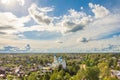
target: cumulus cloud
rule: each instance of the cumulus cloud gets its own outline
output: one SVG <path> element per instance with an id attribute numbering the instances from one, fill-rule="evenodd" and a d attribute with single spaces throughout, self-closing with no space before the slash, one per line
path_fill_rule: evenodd
<path id="1" fill-rule="evenodd" d="M 97 15 L 93 16 L 92 17 L 93 21 L 86 25 L 87 26 L 83 29 L 85 30 L 80 31 L 77 35 L 79 35 L 77 36 L 82 38 L 76 40 L 79 42 L 84 41 L 85 39 L 83 41 L 82 37 L 84 38 L 85 37 L 87 39 L 91 39 L 88 41 L 94 41 L 108 38 L 108 39 L 115 35 L 119 33 L 120 31 L 119 32 L 120 26 L 119 27 L 120 23 L 120 20 L 119 22 L 120 17 L 119 13 L 114 13 L 116 14 L 109 13 L 107 14 L 104 13 L 107 11 L 109 12 L 110 11 L 106 9 L 105 7 L 98 5 L 90 3 L 89 2 L 89 6 L 92 8 L 96 6 L 97 8 L 95 9 L 98 9 L 98 12 L 99 14 L 102 13 L 100 14 L 106 14 L 105 15 L 102 15 L 102 17 L 94 17 Z M 99 13 L 99 9 L 99 8 L 104 8 L 102 9 L 104 10 Z M 106 11 L 104 11 L 105 8 L 106 10 Z"/>
<path id="2" fill-rule="evenodd" d="M 34 27 L 34 31 L 35 29 L 40 30 L 53 31 L 61 32 L 63 34 L 71 32 L 76 32 L 82 30 L 87 26 L 92 23 L 97 19 L 95 18 L 102 18 L 108 15 L 109 14 L 109 10 L 108 10 L 104 7 L 97 4 L 95 4 L 89 3 L 89 6 L 94 14 L 95 14 L 95 16 L 87 15 L 85 12 L 77 11 L 73 9 L 68 10 L 68 14 L 66 14 L 60 17 L 54 17 L 54 16 L 52 17 L 48 16 L 48 12 L 53 11 L 53 8 L 51 7 L 39 7 L 35 4 L 32 4 L 30 8 L 28 9 L 29 13 L 34 20 L 39 24 L 40 24 L 38 28 L 39 29 L 37 29 L 36 25 L 35 27 L 33 26 L 31 27 L 31 31 Z M 43 27 L 44 26 L 46 27 Z"/>
<path id="3" fill-rule="evenodd" d="M 67 28 L 65 32 L 65 33 L 70 32 L 75 32 L 81 30 L 88 24 L 90 24 L 88 23 L 92 21 L 92 20 L 91 16 L 90 16 L 83 12 L 77 11 L 73 10 L 75 9 L 71 9 L 67 12 L 69 12 L 68 15 L 64 15 L 62 19 L 61 20 L 62 27 L 63 27 Z"/>
<path id="4" fill-rule="evenodd" d="M 94 13 L 96 19 L 97 18 L 102 18 L 108 15 L 109 13 L 109 9 L 108 11 L 105 7 L 98 5 L 100 4 L 95 4 L 89 3 L 89 7 L 91 8 L 93 13 Z"/>
<path id="5" fill-rule="evenodd" d="M 39 24 L 45 24 L 49 25 L 52 21 L 52 18 L 47 15 L 48 12 L 53 11 L 53 8 L 51 7 L 47 7 L 39 8 L 36 4 L 32 4 L 28 10 L 31 17 Z"/>
<path id="6" fill-rule="evenodd" d="M 35 4 L 32 4 L 30 8 L 28 9 L 29 13 L 34 20 L 39 24 L 39 28 L 36 30 L 42 30 L 51 31 L 55 31 L 63 33 L 75 32 L 81 30 L 88 24 L 92 21 L 92 17 L 91 16 L 86 14 L 86 13 L 78 11 L 76 11 L 73 9 L 68 10 L 68 14 L 66 15 L 65 15 L 58 17 L 54 17 L 54 16 L 52 17 L 48 16 L 48 14 L 47 13 L 54 10 L 53 9 L 52 7 L 42 7 L 44 8 L 39 7 Z M 33 25 L 32 28 L 33 28 L 35 29 Z"/>
<path id="7" fill-rule="evenodd" d="M 25 0 L 17 0 L 21 6 L 24 6 L 25 2 Z"/>
<path id="8" fill-rule="evenodd" d="M 119 22 L 120 24 L 119 18 L 120 20 L 120 15 L 118 14 L 113 14 L 115 15 L 112 14 L 108 16 L 101 19 L 99 19 L 91 23 L 90 24 L 87 28 L 86 26 L 86 29 L 84 33 L 88 33 L 90 34 L 86 34 L 94 40 L 96 39 L 97 40 L 107 38 L 110 36 L 112 37 L 114 35 L 120 32 L 119 29 L 120 29 Z"/>
<path id="9" fill-rule="evenodd" d="M 12 25 L 19 26 L 17 25 L 21 26 L 24 26 L 24 23 L 28 22 L 30 19 L 30 17 L 28 16 L 23 17 L 19 18 L 12 13 L 10 12 L 0 12 L 0 16 L 1 20 L 0 18 L 0 24 L 2 25 L 6 24 L 5 25 L 11 24 Z"/>
<path id="10" fill-rule="evenodd" d="M 0 2 L 3 4 L 11 5 L 12 4 L 17 3 L 21 6 L 24 6 L 25 2 L 25 0 L 1 0 Z"/>
<path id="11" fill-rule="evenodd" d="M 83 38 L 79 38 L 77 41 L 77 42 L 81 42 L 85 43 L 89 41 L 90 40 L 84 37 Z"/>
<path id="12" fill-rule="evenodd" d="M 19 31 L 22 31 L 23 29 L 23 33 L 25 31 L 30 31 L 34 30 L 39 31 L 54 31 L 63 33 L 76 32 L 82 30 L 84 30 L 85 27 L 92 23 L 96 23 L 93 21 L 97 19 L 94 19 L 94 17 L 97 18 L 101 18 L 106 16 L 110 13 L 109 12 L 105 7 L 98 5 L 90 3 L 89 2 L 89 6 L 92 10 L 92 11 L 95 15 L 96 16 L 87 15 L 85 12 L 77 11 L 73 9 L 68 10 L 68 14 L 64 15 L 60 17 L 53 17 L 55 16 L 51 17 L 47 14 L 55 9 L 52 7 L 39 7 L 35 4 L 32 4 L 28 10 L 30 15 L 35 21 L 36 23 L 37 21 L 38 25 L 34 25 L 28 28 L 24 27 Z M 28 16 L 20 18 L 17 18 L 16 16 L 9 12 L 4 12 L 6 13 L 0 13 L 0 19 L 1 17 L 0 24 L 2 24 L 2 26 L 7 26 L 3 24 L 7 24 L 8 25 L 8 28 L 10 28 L 9 26 L 15 26 L 14 28 L 18 28 L 16 26 L 24 26 L 24 23 L 27 23 L 30 19 L 30 17 Z M 20 1 L 24 3 L 24 1 L 22 0 L 18 0 Z"/>
<path id="13" fill-rule="evenodd" d="M 39 7 L 35 4 L 32 4 L 30 8 L 28 9 L 29 13 L 34 20 L 39 24 L 40 28 L 37 29 L 39 30 L 54 31 L 54 30 L 58 32 L 61 32 L 63 34 L 71 32 L 76 32 L 82 30 L 91 23 L 95 21 L 97 17 L 98 19 L 101 18 L 105 17 L 109 14 L 109 10 L 108 10 L 104 7 L 97 4 L 95 4 L 89 3 L 89 6 L 94 14 L 95 14 L 95 16 L 87 15 L 85 12 L 77 11 L 73 9 L 68 10 L 68 14 L 66 14 L 60 17 L 50 17 L 48 14 L 49 12 L 54 10 L 54 8 L 50 7 Z M 47 27 L 42 27 L 42 28 L 41 30 L 41 26 L 45 26 L 47 23 Z M 52 25 L 49 24 L 51 23 Z"/>
<path id="14" fill-rule="evenodd" d="M 10 33 L 11 34 L 15 32 L 17 32 L 22 29 L 19 28 L 23 28 L 26 22 L 27 23 L 29 20 L 30 22 L 30 17 L 28 16 L 23 17 L 19 18 L 12 13 L 10 12 L 0 12 L 0 31 L 5 32 L 9 34 Z"/>
<path id="15" fill-rule="evenodd" d="M 111 26 L 107 24 L 112 24 L 117 23 L 115 22 L 119 20 L 117 18 L 112 15 L 109 14 L 109 10 L 108 10 L 104 7 L 97 4 L 95 4 L 89 3 L 89 7 L 93 10 L 92 11 L 95 15 L 96 16 L 89 15 L 84 12 L 78 11 L 77 11 L 73 9 L 68 10 L 68 13 L 62 16 L 58 17 L 51 17 L 47 14 L 50 12 L 54 10 L 54 8 L 52 7 L 39 7 L 35 4 L 32 4 L 28 10 L 30 15 L 38 24 L 39 25 L 34 25 L 27 27 L 22 27 L 20 31 L 22 32 L 27 31 L 47 31 L 54 32 L 67 33 L 72 32 L 83 31 L 83 33 L 87 34 L 89 33 L 93 35 L 87 35 L 87 36 L 92 37 L 97 36 L 102 33 L 102 34 L 106 32 L 102 32 L 107 30 L 104 30 L 100 32 L 99 30 L 105 28 L 103 29 L 108 29 L 107 26 Z M 11 13 L 5 12 L 7 13 L 1 13 L 1 18 L 5 15 L 5 16 L 2 21 L 2 18 L 1 20 L 2 24 L 8 23 L 9 25 L 10 26 L 14 24 L 14 26 L 24 26 L 24 23 L 27 23 L 30 19 L 30 17 L 29 16 L 23 17 L 18 19 L 16 16 Z M 111 17 L 113 17 L 112 19 L 111 21 Z M 86 37 L 86 36 L 82 36 L 82 37 Z M 7 19 L 4 19 L 5 17 Z M 105 25 L 106 27 L 106 28 L 104 27 Z M 112 27 L 111 29 L 113 29 Z"/>
<path id="16" fill-rule="evenodd" d="M 62 16 L 58 17 L 54 17 L 53 15 L 52 19 L 48 14 L 48 12 L 53 11 L 54 8 L 50 7 L 39 7 L 35 4 L 32 4 L 30 8 L 28 10 L 31 16 L 38 24 L 39 25 L 34 25 L 28 28 L 29 29 L 24 29 L 26 32 L 26 30 L 30 31 L 34 30 L 39 31 L 50 31 L 59 32 L 63 34 L 72 32 L 83 31 L 87 34 L 89 33 L 87 31 L 91 30 L 90 34 L 93 34 L 91 33 L 95 33 L 93 35 L 93 36 L 99 36 L 96 34 L 101 34 L 102 32 L 104 33 L 103 31 L 105 31 L 106 30 L 101 31 L 101 32 L 96 30 L 102 29 L 108 29 L 107 27 L 109 26 L 111 26 L 108 24 L 116 24 L 116 20 L 117 21 L 119 20 L 115 18 L 117 17 L 114 17 L 114 15 L 109 13 L 109 9 L 108 11 L 105 7 L 98 5 L 100 4 L 95 4 L 89 3 L 89 6 L 92 11 L 95 15 L 94 16 L 86 14 L 85 12 L 77 11 L 73 9 L 68 10 L 68 13 Z M 105 27 L 107 28 L 104 28 L 104 26 L 107 26 Z M 113 19 L 110 18 L 113 17 Z M 99 27 L 98 28 L 98 29 L 95 28 Z M 96 33 L 93 32 L 98 32 Z M 90 36 L 91 37 L 92 35 L 90 35 Z"/>
<path id="17" fill-rule="evenodd" d="M 27 42 L 31 43 L 33 47 L 38 48 L 45 49 L 56 49 L 57 47 L 61 48 L 62 51 L 63 49 L 76 51 L 76 49 L 83 50 L 87 49 L 88 50 L 98 49 L 101 50 L 104 48 L 110 47 L 107 45 L 110 44 L 115 45 L 120 44 L 118 36 L 111 39 L 113 36 L 120 32 L 119 29 L 120 31 L 120 15 L 119 13 L 115 13 L 113 14 L 106 8 L 100 5 L 96 4 L 89 3 L 89 6 L 94 15 L 90 15 L 82 11 L 77 11 L 73 9 L 68 10 L 68 12 L 62 16 L 57 17 L 53 16 L 49 16 L 49 12 L 53 11 L 55 9 L 52 7 L 39 7 L 35 4 L 32 4 L 28 10 L 30 16 L 26 16 L 20 17 L 20 18 L 9 12 L 0 12 L 0 34 L 6 34 L 18 32 L 21 31 L 19 32 L 36 31 L 40 32 L 42 31 L 55 32 L 59 33 L 64 34 L 62 38 L 60 36 L 57 41 L 55 40 L 49 41 L 51 40 L 46 41 L 28 40 L 30 39 L 19 41 L 15 41 L 15 43 L 11 42 L 14 40 L 3 40 L 2 38 L 6 38 L 5 37 L 1 37 L 1 41 L 2 40 L 4 41 L 3 43 L 13 44 L 15 45 L 17 44 L 21 45 L 26 43 Z M 30 21 L 30 17 L 37 23 L 36 25 L 26 26 L 24 24 Z M 20 34 L 17 36 L 24 37 L 26 36 L 24 34 Z M 11 35 L 7 35 L 7 36 L 16 38 L 16 36 Z M 110 37 L 109 39 L 105 39 L 106 37 Z M 57 44 L 63 44 L 61 45 L 57 46 L 59 45 Z M 22 43 L 23 44 L 18 44 L 20 43 Z M 78 40 L 77 41 L 77 42 L 74 41 Z M 61 43 L 65 42 L 64 43 L 64 44 Z"/>

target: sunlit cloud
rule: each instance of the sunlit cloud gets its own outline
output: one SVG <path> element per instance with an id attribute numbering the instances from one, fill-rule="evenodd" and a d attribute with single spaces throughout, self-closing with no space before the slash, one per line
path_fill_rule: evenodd
<path id="1" fill-rule="evenodd" d="M 0 2 L 5 5 L 13 5 L 17 3 L 22 6 L 24 6 L 25 2 L 25 0 L 1 0 Z"/>

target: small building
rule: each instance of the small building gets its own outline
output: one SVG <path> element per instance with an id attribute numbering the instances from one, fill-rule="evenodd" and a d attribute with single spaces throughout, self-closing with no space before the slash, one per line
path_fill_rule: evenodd
<path id="1" fill-rule="evenodd" d="M 111 70 L 111 77 L 115 77 L 116 76 L 119 80 L 120 78 L 120 71 L 116 70 Z"/>
<path id="2" fill-rule="evenodd" d="M 0 67 L 0 78 L 5 78 L 6 74 L 5 71 L 6 71 L 6 67 Z"/>
<path id="3" fill-rule="evenodd" d="M 120 70 L 118 74 L 117 73 L 117 78 L 120 79 Z"/>
<path id="4" fill-rule="evenodd" d="M 117 66 L 120 66 L 120 59 L 118 59 Z"/>
<path id="5" fill-rule="evenodd" d="M 85 64 L 81 64 L 80 67 L 82 69 L 86 70 L 86 65 Z"/>
<path id="6" fill-rule="evenodd" d="M 52 72 L 52 68 L 50 67 L 43 67 L 42 70 L 43 73 L 48 72 Z"/>

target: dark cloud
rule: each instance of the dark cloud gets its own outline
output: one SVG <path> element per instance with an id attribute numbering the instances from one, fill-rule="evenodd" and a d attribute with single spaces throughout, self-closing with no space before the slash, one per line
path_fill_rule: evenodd
<path id="1" fill-rule="evenodd" d="M 43 18 L 43 16 L 35 15 L 34 15 L 36 19 L 38 22 L 48 24 L 46 25 L 50 24 L 51 20 L 52 19 L 47 18 Z"/>
<path id="2" fill-rule="evenodd" d="M 30 44 L 27 44 L 24 49 L 20 49 L 20 48 L 13 46 L 8 45 L 10 46 L 4 46 L 3 49 L 0 50 L 1 51 L 13 51 L 14 52 L 18 51 L 25 52 L 23 51 L 27 52 L 25 51 L 30 51 L 31 47 Z"/>
<path id="3" fill-rule="evenodd" d="M 69 30 L 66 31 L 66 33 L 71 32 L 76 32 L 80 30 L 84 30 L 82 29 L 86 26 L 82 25 L 74 25 L 74 27 Z"/>
<path id="4" fill-rule="evenodd" d="M 28 52 L 31 48 L 30 44 L 27 44 L 25 48 Z"/>
<path id="5" fill-rule="evenodd" d="M 31 6 L 28 10 L 30 15 L 38 24 L 42 24 L 43 23 L 49 25 L 51 22 L 52 20 L 53 19 L 46 14 L 54 9 L 50 7 L 44 7 L 40 8 L 36 6 L 38 5 L 35 4 L 31 5 Z"/>
<path id="6" fill-rule="evenodd" d="M 66 26 L 74 26 L 75 24 L 75 23 L 68 21 L 63 24 Z"/>
<path id="7" fill-rule="evenodd" d="M 66 27 L 68 27 L 68 31 L 67 29 L 66 33 L 71 32 L 76 32 L 80 30 L 84 30 L 82 29 L 86 26 L 85 25 L 79 24 L 73 23 L 75 22 L 67 21 L 66 23 L 65 21 L 63 25 Z"/>
<path id="8" fill-rule="evenodd" d="M 4 32 L 0 32 L 0 34 L 5 35 L 3 34 L 8 34 Z"/>
<path id="9" fill-rule="evenodd" d="M 56 41 L 57 43 L 62 44 L 64 42 L 62 41 Z"/>
<path id="10" fill-rule="evenodd" d="M 89 41 L 87 38 L 83 37 L 81 41 L 81 42 L 85 42 L 84 43 Z"/>
<path id="11" fill-rule="evenodd" d="M 83 27 L 85 26 L 81 25 L 76 25 L 75 27 L 70 30 L 70 32 L 75 32 L 81 30 L 83 30 Z"/>
<path id="12" fill-rule="evenodd" d="M 3 35 L 7 34 L 7 33 L 3 31 L 7 30 L 12 30 L 16 29 L 12 27 L 14 26 L 4 25 L 2 26 L 1 24 L 0 29 L 0 34 Z"/>
<path id="13" fill-rule="evenodd" d="M 2 26 L 0 26 L 0 30 L 9 30 L 16 29 L 12 27 L 14 26 L 4 25 Z"/>

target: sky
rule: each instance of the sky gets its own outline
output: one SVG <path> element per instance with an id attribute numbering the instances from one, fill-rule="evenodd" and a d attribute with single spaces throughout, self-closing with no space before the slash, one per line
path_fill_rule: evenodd
<path id="1" fill-rule="evenodd" d="M 29 46 L 29 52 L 54 53 L 73 53 L 94 52 L 120 52 L 120 4 L 119 6 L 120 0 L 0 0 L 0 53 L 8 52 L 13 51 L 20 52 L 22 49 L 22 51 L 26 50 L 26 46 Z"/>

